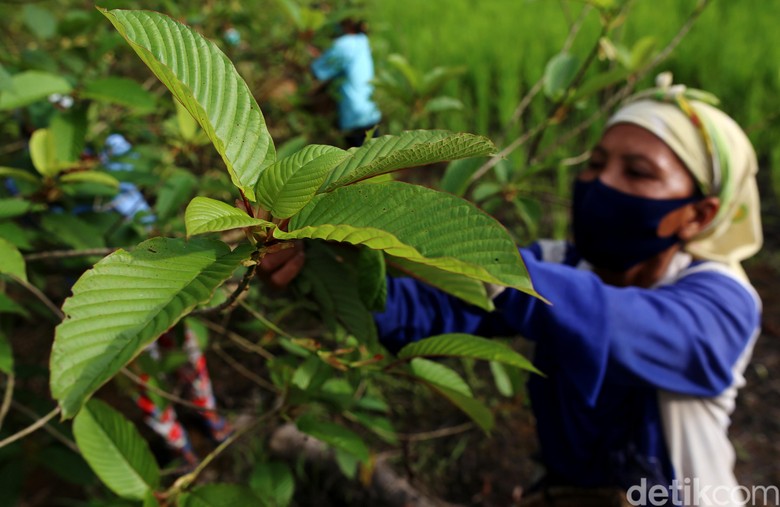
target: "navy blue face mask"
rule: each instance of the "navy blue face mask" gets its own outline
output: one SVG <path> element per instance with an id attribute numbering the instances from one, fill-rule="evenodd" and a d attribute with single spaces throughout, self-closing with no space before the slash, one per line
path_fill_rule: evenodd
<path id="1" fill-rule="evenodd" d="M 696 196 L 679 199 L 652 199 L 634 196 L 609 187 L 597 178 L 591 181 L 575 180 L 573 195 L 572 220 L 575 246 L 584 259 L 595 267 L 615 272 L 624 272 L 637 264 L 650 258 L 678 243 L 680 239 L 676 234 L 661 238 L 657 231 L 662 219 L 671 212 L 685 205 L 698 201 L 700 197 Z"/>

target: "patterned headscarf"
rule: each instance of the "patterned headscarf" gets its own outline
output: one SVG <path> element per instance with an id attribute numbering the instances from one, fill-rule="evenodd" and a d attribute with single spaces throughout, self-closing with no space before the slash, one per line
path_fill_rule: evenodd
<path id="1" fill-rule="evenodd" d="M 740 262 L 756 253 L 762 245 L 763 239 L 760 215 L 760 202 L 756 180 L 757 162 L 754 150 L 747 136 L 734 120 L 714 106 L 718 102 L 715 97 L 705 92 L 671 84 L 671 74 L 663 73 L 657 79 L 657 87 L 631 97 L 607 122 L 607 126 L 619 123 L 631 123 L 647 129 L 666 143 L 682 161 L 694 177 L 703 195 L 719 197 L 720 208 L 715 218 L 701 233 L 684 245 L 684 249 L 696 258 L 721 262 L 728 266 L 734 274 L 746 280 Z"/>

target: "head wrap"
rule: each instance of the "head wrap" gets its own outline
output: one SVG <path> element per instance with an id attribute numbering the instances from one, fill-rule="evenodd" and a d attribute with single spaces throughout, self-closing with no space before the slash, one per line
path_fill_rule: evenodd
<path id="1" fill-rule="evenodd" d="M 687 167 L 705 196 L 714 196 L 720 198 L 720 208 L 712 222 L 699 234 L 684 245 L 684 249 L 696 258 L 721 262 L 727 265 L 735 275 L 747 280 L 739 262 L 757 253 L 763 241 L 760 213 L 760 203 L 756 179 L 757 163 L 755 152 L 747 136 L 734 120 L 711 104 L 717 104 L 717 99 L 712 95 L 680 85 L 671 86 L 671 74 L 665 73 L 657 77 L 657 87 L 631 97 L 608 121 L 607 127 L 618 123 L 630 123 L 645 128 L 666 143 Z"/>

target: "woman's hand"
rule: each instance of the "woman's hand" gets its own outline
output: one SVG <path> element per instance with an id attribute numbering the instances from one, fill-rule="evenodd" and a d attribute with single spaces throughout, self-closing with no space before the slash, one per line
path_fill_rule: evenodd
<path id="1" fill-rule="evenodd" d="M 272 285 L 278 288 L 285 288 L 297 277 L 304 265 L 305 261 L 305 255 L 303 242 L 299 241 L 294 241 L 290 243 L 291 247 L 281 249 L 272 253 L 266 254 L 259 265 L 259 270 Z"/>

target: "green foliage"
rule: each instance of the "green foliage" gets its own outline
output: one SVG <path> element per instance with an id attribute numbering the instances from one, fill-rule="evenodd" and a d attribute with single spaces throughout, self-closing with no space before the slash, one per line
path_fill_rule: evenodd
<path id="1" fill-rule="evenodd" d="M 5 274 L 10 275 L 24 281 L 27 281 L 26 268 L 24 260 L 18 249 L 11 243 L 0 237 L 0 275 Z"/>
<path id="2" fill-rule="evenodd" d="M 79 449 L 92 469 L 109 488 L 122 498 L 142 500 L 160 485 L 160 473 L 157 464 L 146 442 L 133 425 L 118 412 L 99 400 L 90 400 L 74 419 L 73 430 Z"/>
<path id="3" fill-rule="evenodd" d="M 62 306 L 67 318 L 57 327 L 50 363 L 52 396 L 59 402 L 64 417 L 72 417 L 96 389 L 112 377 L 144 348 L 197 306 L 209 300 L 214 292 L 249 255 L 249 250 L 241 247 L 232 252 L 224 243 L 211 240 L 193 240 L 189 242 L 156 237 L 141 244 L 131 252 L 120 250 L 106 257 L 85 273 L 73 287 L 73 295 Z"/>
<path id="4" fill-rule="evenodd" d="M 268 505 L 256 496 L 250 488 L 234 484 L 206 484 L 195 488 L 190 492 L 185 493 L 179 498 L 178 505 L 182 507 L 218 507 L 246 505 Z"/>
<path id="5" fill-rule="evenodd" d="M 0 110 L 5 110 L 24 107 L 56 93 L 64 94 L 72 91 L 72 87 L 68 81 L 60 76 L 45 72 L 30 70 L 13 75 L 10 80 L 9 86 L 0 92 Z"/>
<path id="6" fill-rule="evenodd" d="M 196 197 L 188 204 L 185 216 L 185 221 L 188 237 L 199 234 L 221 231 L 243 227 L 259 226 L 272 227 L 272 223 L 264 220 L 251 217 L 247 213 L 220 201 L 204 197 Z"/>

